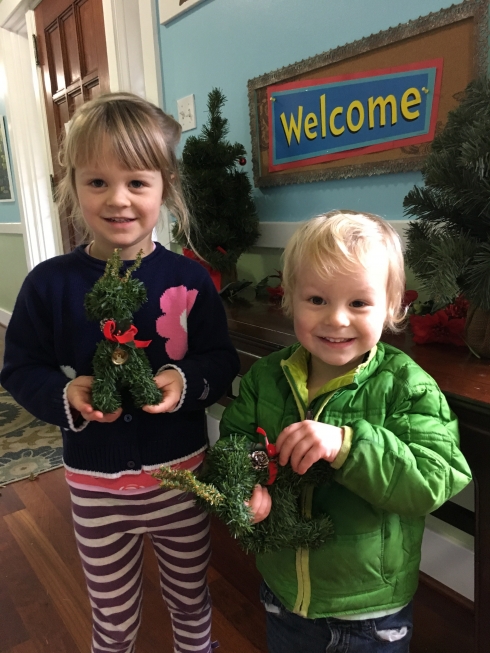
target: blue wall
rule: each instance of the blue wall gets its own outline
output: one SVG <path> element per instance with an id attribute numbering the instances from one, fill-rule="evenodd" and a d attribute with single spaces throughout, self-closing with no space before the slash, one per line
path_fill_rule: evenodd
<path id="1" fill-rule="evenodd" d="M 0 223 L 20 223 L 20 215 L 17 197 L 18 197 L 14 179 L 12 179 L 14 195 L 15 201 L 0 202 Z M 0 119 L 4 119 L 5 128 L 7 133 L 7 137 L 9 153 L 10 156 L 11 151 L 7 126 L 5 117 L 6 113 L 4 101 L 4 98 L 0 97 Z M 12 161 L 11 163 L 11 170 L 12 168 Z M 12 174 L 13 176 L 13 169 Z"/>
<path id="2" fill-rule="evenodd" d="M 175 116 L 177 99 L 193 93 L 196 97 L 197 130 L 186 131 L 184 136 L 197 135 L 206 119 L 206 105 L 208 92 L 217 85 L 228 98 L 223 112 L 230 122 L 230 140 L 242 142 L 248 152 L 247 170 L 251 173 L 250 155 L 251 143 L 248 108 L 247 81 L 255 77 L 407 21 L 451 5 L 452 1 L 434 0 L 412 0 L 406 3 L 399 0 L 268 0 L 206 0 L 160 29 L 165 109 Z M 403 219 L 402 201 L 409 189 L 422 181 L 420 173 L 406 173 L 302 184 L 256 190 L 255 197 L 261 221 L 298 221 L 333 208 L 352 208 L 376 213 L 390 220 Z"/>

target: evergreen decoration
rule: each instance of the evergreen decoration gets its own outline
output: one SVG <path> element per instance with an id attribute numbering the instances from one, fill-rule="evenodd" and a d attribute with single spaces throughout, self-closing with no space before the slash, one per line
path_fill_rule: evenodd
<path id="1" fill-rule="evenodd" d="M 252 187 L 246 172 L 236 167 L 246 163 L 244 146 L 238 143 L 232 144 L 225 138 L 229 131 L 227 119 L 223 117 L 221 112 L 226 99 L 221 90 L 215 88 L 209 93 L 208 100 L 209 116 L 200 136 L 190 136 L 184 145 L 181 164 L 181 170 L 187 204 L 193 217 L 190 233 L 190 244 L 184 234 L 179 234 L 178 227 L 174 225 L 173 234 L 179 244 L 186 248 L 192 248 L 214 269 L 221 272 L 234 271 L 239 256 L 255 243 L 259 235 L 257 214 L 252 194 Z"/>
<path id="2" fill-rule="evenodd" d="M 144 350 L 152 341 L 135 340 L 137 329 L 132 323 L 133 315 L 147 299 L 147 293 L 143 283 L 130 275 L 141 265 L 142 251 L 140 251 L 133 265 L 120 277 L 119 273 L 122 263 L 119 249 L 115 249 L 106 266 L 104 274 L 85 297 L 85 308 L 89 320 L 99 321 L 105 338 L 98 343 L 93 360 L 94 381 L 92 387 L 92 404 L 95 409 L 110 414 L 122 405 L 121 388 L 128 387 L 136 407 L 159 404 L 162 400 L 162 393 L 156 386 L 151 368 Z"/>
<path id="3" fill-rule="evenodd" d="M 197 505 L 219 517 L 228 527 L 233 537 L 238 538 L 240 544 L 246 552 L 265 553 L 288 548 L 297 549 L 301 547 L 313 549 L 322 545 L 332 535 L 332 525 L 329 516 L 319 515 L 312 518 L 302 515 L 301 502 L 304 491 L 311 487 L 329 483 L 332 476 L 332 469 L 326 461 L 318 461 L 303 475 L 296 474 L 289 464 L 283 467 L 267 454 L 266 449 L 257 443 L 253 443 L 245 436 L 233 435 L 220 441 L 208 452 L 203 472 L 197 477 L 187 470 L 173 470 L 165 466 L 154 474 L 164 489 L 178 489 L 195 494 Z M 272 508 L 268 517 L 257 524 L 252 523 L 250 509 L 246 506 L 256 484 L 267 485 L 272 499 Z M 270 464 L 275 465 L 277 477 L 269 486 Z M 266 466 L 257 468 L 263 458 Z"/>
<path id="4" fill-rule="evenodd" d="M 423 170 L 425 186 L 413 188 L 404 199 L 405 214 L 416 218 L 407 229 L 408 242 L 405 259 L 434 303 L 434 311 L 450 303 L 461 293 L 474 305 L 486 311 L 490 310 L 490 82 L 486 77 L 469 83 L 461 104 L 449 114 L 446 126 L 434 140 Z"/>

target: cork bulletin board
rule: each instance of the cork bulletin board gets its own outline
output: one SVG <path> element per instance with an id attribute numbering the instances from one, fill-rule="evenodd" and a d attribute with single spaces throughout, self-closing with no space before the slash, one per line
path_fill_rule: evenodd
<path id="1" fill-rule="evenodd" d="M 488 42 L 488 0 L 468 0 L 442 10 L 250 80 L 248 86 L 254 180 L 256 186 L 263 187 L 378 174 L 403 172 L 421 169 L 433 139 L 445 125 L 448 112 L 456 107 L 469 81 L 487 70 Z"/>

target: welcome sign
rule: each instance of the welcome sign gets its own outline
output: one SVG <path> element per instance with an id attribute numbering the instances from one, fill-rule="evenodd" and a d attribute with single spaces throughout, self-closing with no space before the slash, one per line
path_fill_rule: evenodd
<path id="1" fill-rule="evenodd" d="M 434 138 L 442 77 L 443 59 L 435 59 L 386 69 L 357 73 L 316 80 L 304 80 L 268 87 L 269 123 L 269 168 L 271 172 L 359 155 L 429 141 Z"/>

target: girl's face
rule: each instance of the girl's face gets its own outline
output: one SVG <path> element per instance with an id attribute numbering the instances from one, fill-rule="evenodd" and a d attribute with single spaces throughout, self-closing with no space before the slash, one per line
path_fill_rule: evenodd
<path id="1" fill-rule="evenodd" d="M 339 273 L 326 280 L 306 263 L 301 264 L 297 272 L 297 282 L 293 292 L 293 311 L 295 332 L 299 341 L 311 354 L 311 366 L 316 378 L 324 378 L 326 382 L 351 370 L 362 362 L 365 354 L 379 341 L 387 315 L 387 280 L 388 268 L 385 255 L 378 252 L 368 260 L 367 269 L 359 264 L 352 272 Z"/>
<path id="2" fill-rule="evenodd" d="M 121 259 L 126 260 L 134 260 L 141 248 L 146 256 L 152 251 L 152 232 L 157 223 L 163 201 L 163 180 L 160 170 L 126 170 L 111 156 L 103 156 L 100 161 L 95 161 L 88 165 L 75 169 L 75 185 L 80 208 L 86 222 L 95 236 L 90 252 L 92 256 L 104 260 L 108 259 L 115 248 L 121 248 Z"/>

